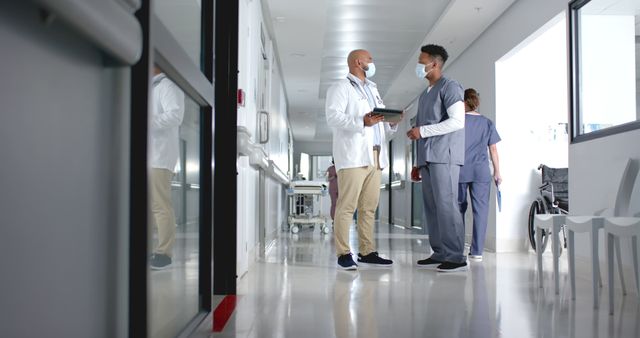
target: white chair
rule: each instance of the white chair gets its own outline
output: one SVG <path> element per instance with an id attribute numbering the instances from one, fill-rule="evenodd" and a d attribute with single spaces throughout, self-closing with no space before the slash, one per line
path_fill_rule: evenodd
<path id="1" fill-rule="evenodd" d="M 632 246 L 633 264 L 636 282 L 636 289 L 638 297 L 640 298 L 640 272 L 638 266 L 639 262 L 637 243 L 640 236 L 640 217 L 610 217 L 605 219 L 604 224 L 604 232 L 606 240 L 605 245 L 607 254 L 608 270 L 609 302 L 609 313 L 613 315 L 614 299 L 613 247 L 615 242 L 616 244 L 619 271 L 621 279 L 624 296 L 626 293 L 622 271 L 621 259 L 619 241 L 620 238 L 631 238 Z"/>
<path id="2" fill-rule="evenodd" d="M 613 208 L 598 211 L 592 216 L 566 216 L 566 228 L 568 235 L 568 253 L 570 282 L 572 299 L 576 298 L 575 275 L 575 257 L 574 234 L 577 232 L 590 234 L 591 242 L 593 303 L 596 309 L 599 305 L 599 289 L 602 285 L 599 263 L 598 245 L 599 241 L 599 231 L 604 228 L 605 219 L 608 217 L 628 216 L 632 190 L 638 175 L 639 166 L 637 160 L 628 159 L 620 180 Z M 623 290 L 626 292 L 622 270 L 622 263 L 620 253 L 619 239 L 615 239 L 615 245 L 612 244 L 612 251 L 614 246 L 618 255 L 618 266 Z M 609 266 L 613 269 L 613 261 L 611 260 Z"/>
<path id="3" fill-rule="evenodd" d="M 593 304 L 594 308 L 599 308 L 599 288 L 602 287 L 602 280 L 599 265 L 599 252 L 598 248 L 599 238 L 599 232 L 604 226 L 604 217 L 600 216 L 568 216 L 565 223 L 567 232 L 568 242 L 568 260 L 571 291 L 571 296 L 574 301 L 576 298 L 575 273 L 575 250 L 574 237 L 576 232 L 581 233 L 589 233 L 591 241 L 592 284 L 593 294 Z M 619 244 L 615 246 L 618 253 L 618 261 L 619 267 L 621 267 L 620 248 Z M 621 277 L 622 283 L 624 289 L 624 282 L 622 274 Z"/>
<path id="4" fill-rule="evenodd" d="M 631 194 L 638 172 L 638 160 L 629 159 L 620 180 L 615 203 L 613 208 L 597 211 L 594 215 L 582 216 L 551 214 L 541 214 L 535 216 L 534 225 L 536 229 L 536 243 L 542 243 L 542 229 L 551 231 L 554 276 L 555 286 L 555 293 L 559 295 L 559 259 L 560 251 L 559 234 L 564 224 L 568 233 L 568 251 L 569 269 L 572 299 L 575 299 L 575 257 L 574 236 L 575 232 L 589 232 L 591 237 L 594 308 L 598 308 L 598 287 L 602 285 L 599 266 L 598 246 L 599 236 L 599 230 L 604 227 L 604 217 L 609 216 L 628 216 L 629 205 Z M 542 269 L 542 252 L 537 250 L 539 286 L 543 286 Z M 621 269 L 620 247 L 616 244 L 616 249 L 618 253 L 618 264 Z M 624 280 L 621 275 L 622 286 L 624 290 Z"/>
<path id="5" fill-rule="evenodd" d="M 559 294 L 559 258 L 560 252 L 559 233 L 565 221 L 566 216 L 561 214 L 535 214 L 534 225 L 536 229 L 535 234 L 536 249 L 538 268 L 538 273 L 539 287 L 543 288 L 542 263 L 542 252 L 541 248 L 543 230 L 546 230 L 547 236 L 551 236 L 553 263 L 553 276 L 555 284 L 555 294 Z"/>

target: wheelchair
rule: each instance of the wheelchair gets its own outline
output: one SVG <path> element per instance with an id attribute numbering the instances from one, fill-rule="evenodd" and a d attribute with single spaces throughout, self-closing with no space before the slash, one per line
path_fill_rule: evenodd
<path id="1" fill-rule="evenodd" d="M 540 163 L 538 168 L 541 172 L 542 185 L 538 188 L 540 195 L 530 206 L 528 218 L 528 233 L 530 243 L 534 251 L 539 250 L 543 252 L 546 248 L 550 234 L 546 231 L 542 229 L 542 241 L 539 248 L 536 247 L 534 220 L 535 214 L 568 214 L 569 210 L 568 189 L 568 168 L 552 168 Z M 565 244 L 560 246 L 561 250 L 567 246 L 565 227 L 563 225 L 561 233 Z"/>

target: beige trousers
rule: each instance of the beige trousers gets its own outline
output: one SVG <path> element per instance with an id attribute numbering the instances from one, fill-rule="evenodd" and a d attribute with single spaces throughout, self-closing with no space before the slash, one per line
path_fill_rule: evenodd
<path id="1" fill-rule="evenodd" d="M 359 254 L 366 255 L 376 250 L 375 242 L 373 236 L 375 212 L 379 203 L 381 173 L 378 160 L 379 152 L 374 150 L 375 166 L 371 166 L 355 168 L 342 169 L 338 171 L 338 197 L 335 214 L 334 225 L 334 236 L 337 256 L 339 256 L 350 253 L 349 238 L 349 231 L 353 218 L 354 213 L 357 207 L 358 213 L 357 227 L 359 243 Z"/>
<path id="2" fill-rule="evenodd" d="M 155 253 L 172 256 L 172 251 L 175 240 L 175 216 L 171 196 L 171 182 L 172 172 L 167 169 L 152 168 L 149 173 L 149 188 L 151 209 L 158 232 L 158 245 L 154 252 Z"/>

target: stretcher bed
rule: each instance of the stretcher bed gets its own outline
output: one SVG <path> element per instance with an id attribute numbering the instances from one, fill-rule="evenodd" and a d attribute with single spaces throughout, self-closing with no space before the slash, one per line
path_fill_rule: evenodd
<path id="1" fill-rule="evenodd" d="M 308 225 L 313 226 L 319 223 L 321 233 L 327 234 L 331 229 L 327 216 L 322 215 L 322 204 L 323 196 L 328 195 L 327 182 L 303 181 L 292 181 L 287 189 L 287 193 L 289 197 L 289 212 L 288 221 L 289 231 L 294 234 L 299 232 L 301 226 Z"/>

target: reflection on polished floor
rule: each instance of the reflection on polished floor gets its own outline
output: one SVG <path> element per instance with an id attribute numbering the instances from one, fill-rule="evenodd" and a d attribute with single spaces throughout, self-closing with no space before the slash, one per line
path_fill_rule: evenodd
<path id="1" fill-rule="evenodd" d="M 182 329 L 198 312 L 199 301 L 198 286 L 199 255 L 198 230 L 196 226 L 181 227 L 177 230 L 175 245 L 173 252 L 173 263 L 169 268 L 160 271 L 150 270 L 149 275 L 149 297 L 148 301 L 151 338 L 164 338 L 175 337 Z"/>
<path id="2" fill-rule="evenodd" d="M 318 230 L 305 229 L 295 236 L 285 232 L 264 259 L 258 261 L 238 283 L 238 306 L 221 333 L 211 333 L 211 316 L 198 330 L 195 337 L 366 337 L 370 338 L 433 337 L 519 337 L 640 337 L 640 305 L 633 290 L 624 298 L 617 292 L 616 315 L 608 316 L 606 307 L 596 310 L 592 309 L 591 286 L 588 271 L 578 275 L 577 282 L 578 292 L 577 301 L 571 301 L 564 253 L 561 275 L 561 291 L 559 297 L 552 293 L 551 256 L 545 255 L 545 281 L 549 287 L 542 289 L 536 286 L 534 253 L 506 254 L 485 254 L 483 262 L 470 262 L 470 271 L 445 274 L 433 271 L 416 269 L 413 265 L 415 261 L 427 256 L 428 241 L 425 236 L 386 225 L 379 225 L 376 237 L 380 254 L 394 259 L 394 268 L 361 268 L 356 272 L 336 270 L 332 235 L 321 235 Z M 608 302 L 606 288 L 601 292 L 603 305 Z M 357 248 L 355 233 L 352 228 L 352 248 Z"/>

